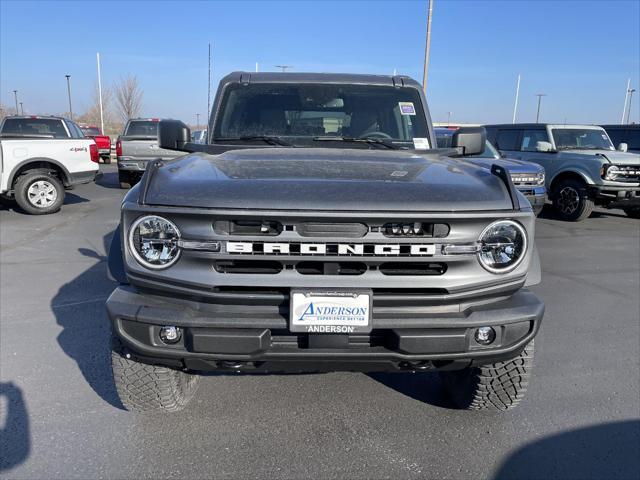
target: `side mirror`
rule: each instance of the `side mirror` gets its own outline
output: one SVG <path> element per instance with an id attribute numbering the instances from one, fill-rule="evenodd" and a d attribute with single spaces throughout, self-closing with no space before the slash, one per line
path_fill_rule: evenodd
<path id="1" fill-rule="evenodd" d="M 537 141 L 536 144 L 536 151 L 541 152 L 552 152 L 553 150 L 553 146 L 550 142 L 542 141 Z"/>
<path id="2" fill-rule="evenodd" d="M 456 130 L 452 137 L 451 147 L 461 150 L 463 156 L 468 156 L 481 154 L 484 151 L 486 142 L 486 131 L 484 127 L 463 127 Z"/>
<path id="3" fill-rule="evenodd" d="M 177 120 L 160 120 L 158 127 L 158 141 L 159 147 L 164 149 L 191 152 L 191 150 L 185 149 L 186 144 L 191 141 L 190 129 L 184 122 Z"/>
<path id="4" fill-rule="evenodd" d="M 621 152 L 627 152 L 628 150 L 628 144 L 623 142 L 618 145 L 617 150 Z"/>

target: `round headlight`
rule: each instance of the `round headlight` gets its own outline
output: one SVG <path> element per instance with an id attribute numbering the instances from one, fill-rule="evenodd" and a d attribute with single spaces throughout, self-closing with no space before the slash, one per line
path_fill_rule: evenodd
<path id="1" fill-rule="evenodd" d="M 525 230 L 519 223 L 509 220 L 500 220 L 489 225 L 482 233 L 480 239 L 480 249 L 478 253 L 478 257 L 481 264 L 485 269 L 493 273 L 506 273 L 511 271 L 516 268 L 523 259 L 527 249 L 527 238 Z"/>
<path id="2" fill-rule="evenodd" d="M 137 261 L 146 268 L 153 269 L 161 269 L 166 268 L 173 264 L 179 258 L 180 250 L 178 243 L 180 237 L 180 233 L 177 227 L 173 223 L 166 219 L 158 216 L 144 216 L 137 219 L 132 225 L 129 232 L 129 244 L 131 252 Z"/>
<path id="3" fill-rule="evenodd" d="M 544 185 L 545 183 L 545 173 L 544 171 L 537 173 L 537 185 Z"/>
<path id="4" fill-rule="evenodd" d="M 622 172 L 622 171 L 618 166 L 614 165 L 608 165 L 610 166 L 606 167 L 605 174 L 604 178 L 607 180 L 616 180 L 616 179 Z"/>

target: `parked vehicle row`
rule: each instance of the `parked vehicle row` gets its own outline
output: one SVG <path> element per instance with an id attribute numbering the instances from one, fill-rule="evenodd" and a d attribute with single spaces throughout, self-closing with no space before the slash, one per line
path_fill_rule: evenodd
<path id="1" fill-rule="evenodd" d="M 621 144 L 621 151 L 616 150 L 605 130 L 600 126 L 552 124 L 503 124 L 486 126 L 487 138 L 507 157 L 539 164 L 545 169 L 547 190 L 559 217 L 569 221 L 579 221 L 588 217 L 596 204 L 608 208 L 621 208 L 631 218 L 640 218 L 640 155 L 624 151 L 628 147 Z"/>
<path id="2" fill-rule="evenodd" d="M 64 200 L 65 190 L 70 189 L 75 185 L 94 181 L 99 172 L 99 152 L 95 141 L 86 137 L 75 122 L 59 117 L 21 116 L 19 117 L 6 117 L 0 125 L 0 195 L 4 202 L 15 201 L 23 211 L 32 214 L 48 214 L 59 210 Z"/>

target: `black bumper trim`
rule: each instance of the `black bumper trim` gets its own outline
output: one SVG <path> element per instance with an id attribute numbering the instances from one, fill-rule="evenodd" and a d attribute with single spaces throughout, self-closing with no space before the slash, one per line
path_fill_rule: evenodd
<path id="1" fill-rule="evenodd" d="M 484 305 L 471 307 L 463 312 L 454 314 L 421 314 L 413 309 L 404 317 L 394 315 L 386 317 L 373 310 L 373 330 L 370 336 L 381 335 L 384 341 L 380 343 L 365 338 L 363 342 L 346 343 L 339 348 L 310 348 L 304 343 L 309 335 L 300 334 L 302 346 L 295 342 L 296 334 L 288 333 L 288 320 L 285 316 L 266 318 L 258 316 L 224 318 L 223 310 L 215 317 L 198 318 L 198 312 L 186 309 L 155 308 L 143 304 L 145 298 L 150 303 L 157 302 L 157 297 L 148 297 L 129 288 L 118 287 L 107 301 L 107 307 L 114 330 L 132 354 L 148 362 L 174 365 L 181 362 L 186 365 L 198 360 L 217 370 L 216 362 L 223 361 L 252 362 L 303 362 L 307 361 L 326 362 L 399 362 L 436 361 L 505 359 L 514 356 L 537 334 L 544 312 L 544 304 L 532 293 L 524 289 L 507 299 Z M 173 346 L 162 345 L 155 333 L 161 325 L 174 325 L 184 328 L 186 333 L 182 342 Z M 495 347 L 483 347 L 473 343 L 472 333 L 477 326 L 493 326 L 498 333 Z"/>

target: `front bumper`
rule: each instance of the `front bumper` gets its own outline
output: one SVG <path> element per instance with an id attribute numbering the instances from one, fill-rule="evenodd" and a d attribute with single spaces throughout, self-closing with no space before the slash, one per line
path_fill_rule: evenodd
<path id="1" fill-rule="evenodd" d="M 128 354 L 143 362 L 201 371 L 214 370 L 304 371 L 349 370 L 374 371 L 394 370 L 451 369 L 505 360 L 516 356 L 537 333 L 544 313 L 544 304 L 530 291 L 523 289 L 502 300 L 455 309 L 404 307 L 401 314 L 390 314 L 384 306 L 376 306 L 374 296 L 373 329 L 370 333 L 345 335 L 294 333 L 289 332 L 288 307 L 284 303 L 268 311 L 252 304 L 249 298 L 245 305 L 201 302 L 144 293 L 131 286 L 119 286 L 107 300 L 107 308 L 114 332 L 122 341 Z M 164 345 L 159 336 L 160 327 L 167 324 L 182 328 L 182 338 L 174 345 Z M 475 329 L 481 326 L 492 326 L 496 332 L 496 340 L 489 346 L 480 345 L 474 341 Z"/>
<path id="2" fill-rule="evenodd" d="M 546 202 L 546 191 L 545 187 L 532 187 L 528 188 L 524 188 L 518 189 L 527 199 L 529 201 L 536 216 L 541 212 Z"/>
<path id="3" fill-rule="evenodd" d="M 593 186 L 589 187 L 589 195 L 596 199 L 598 203 L 610 208 L 621 208 L 636 207 L 640 206 L 640 186 L 633 184 L 628 186 Z"/>

